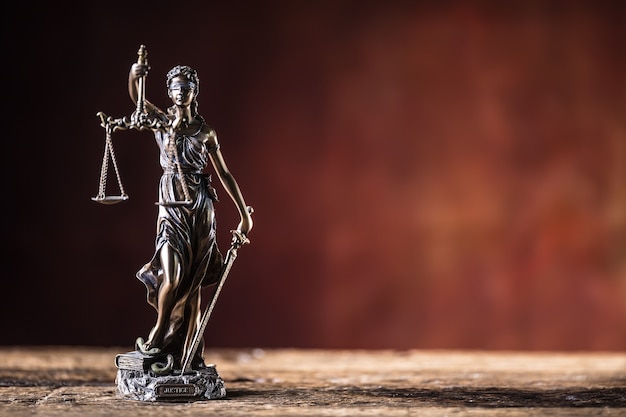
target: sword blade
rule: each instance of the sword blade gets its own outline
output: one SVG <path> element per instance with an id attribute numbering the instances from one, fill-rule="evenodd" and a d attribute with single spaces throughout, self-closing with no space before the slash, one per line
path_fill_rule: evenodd
<path id="1" fill-rule="evenodd" d="M 191 369 L 191 363 L 192 359 L 195 355 L 207 324 L 214 308 L 220 292 L 237 256 L 238 245 L 232 245 L 228 251 L 226 257 L 223 270 L 219 279 L 218 284 L 213 294 L 211 301 L 203 314 L 200 325 L 197 330 L 194 336 L 191 347 L 187 354 L 181 370 L 182 374 L 189 372 Z"/>

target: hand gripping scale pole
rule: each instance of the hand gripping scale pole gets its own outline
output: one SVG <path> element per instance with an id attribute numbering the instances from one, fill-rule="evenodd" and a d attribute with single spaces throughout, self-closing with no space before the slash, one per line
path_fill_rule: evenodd
<path id="1" fill-rule="evenodd" d="M 232 230 L 233 236 L 231 246 L 226 255 L 222 271 L 218 281 L 217 286 L 210 302 L 203 314 L 200 325 L 196 331 L 190 348 L 188 351 L 181 370 L 181 375 L 191 371 L 191 365 L 192 359 L 195 355 L 207 324 L 216 303 L 218 297 L 230 270 L 237 256 L 238 249 L 244 244 L 249 242 L 248 238 L 237 230 Z M 248 206 L 248 211 L 252 213 L 252 208 Z"/>

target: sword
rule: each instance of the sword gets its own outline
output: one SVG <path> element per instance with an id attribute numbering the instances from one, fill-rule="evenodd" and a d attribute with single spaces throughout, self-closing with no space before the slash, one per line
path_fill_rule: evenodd
<path id="1" fill-rule="evenodd" d="M 207 324 L 215 305 L 220 292 L 236 258 L 238 249 L 244 244 L 249 243 L 249 239 L 237 230 L 232 230 L 233 237 L 231 245 L 226 255 L 222 271 L 220 276 L 214 293 L 210 303 L 203 314 L 200 325 L 197 330 L 192 341 L 191 347 L 187 354 L 181 370 L 181 375 L 191 371 L 191 363 L 192 359 L 195 355 Z M 252 214 L 252 207 L 247 207 L 248 211 Z"/>

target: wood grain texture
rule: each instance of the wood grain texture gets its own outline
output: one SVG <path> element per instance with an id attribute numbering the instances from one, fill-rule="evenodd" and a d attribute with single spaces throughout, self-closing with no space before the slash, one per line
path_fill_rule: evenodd
<path id="1" fill-rule="evenodd" d="M 626 414 L 626 353 L 574 353 L 447 351 L 371 351 L 279 350 L 247 349 L 206 351 L 207 362 L 214 363 L 226 384 L 227 395 L 225 399 L 191 403 L 147 403 L 120 399 L 116 397 L 114 355 L 128 350 L 123 348 L 46 347 L 0 347 L 0 416 L 152 416 L 271 416 L 492 416 L 617 416 Z"/>

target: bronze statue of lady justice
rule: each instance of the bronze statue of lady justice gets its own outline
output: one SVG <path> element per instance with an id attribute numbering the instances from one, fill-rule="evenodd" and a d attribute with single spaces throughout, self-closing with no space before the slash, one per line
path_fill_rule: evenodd
<path id="1" fill-rule="evenodd" d="M 113 119 L 100 112 L 101 125 L 106 129 L 105 152 L 101 172 L 99 194 L 92 200 L 106 204 L 113 204 L 127 199 L 120 178 L 111 138 L 113 131 L 127 129 L 152 130 L 160 152 L 160 163 L 163 170 L 159 185 L 156 246 L 153 258 L 137 272 L 137 278 L 146 285 L 148 302 L 157 312 L 156 322 L 145 340 L 139 337 L 134 345 L 137 350 L 116 356 L 118 393 L 123 397 L 147 401 L 174 399 L 205 399 L 220 398 L 225 395 L 224 385 L 213 365 L 204 364 L 202 335 L 222 286 L 240 247 L 249 241 L 247 237 L 253 225 L 251 207 L 247 206 L 237 183 L 227 167 L 215 132 L 198 112 L 199 79 L 195 70 L 187 66 L 177 65 L 167 73 L 166 86 L 172 105 L 164 111 L 145 99 L 145 80 L 149 69 L 143 44 L 138 51 L 138 61 L 132 65 L 129 73 L 128 90 L 136 108 L 130 118 Z M 211 186 L 211 176 L 204 172 L 210 161 L 223 187 L 238 209 L 240 221 L 233 235 L 231 246 L 224 258 L 217 245 L 214 204 L 217 200 L 216 190 Z M 106 179 L 109 159 L 113 162 L 121 194 L 117 196 L 105 196 Z M 209 285 L 214 287 L 211 301 L 203 315 L 201 309 L 201 290 Z"/>

